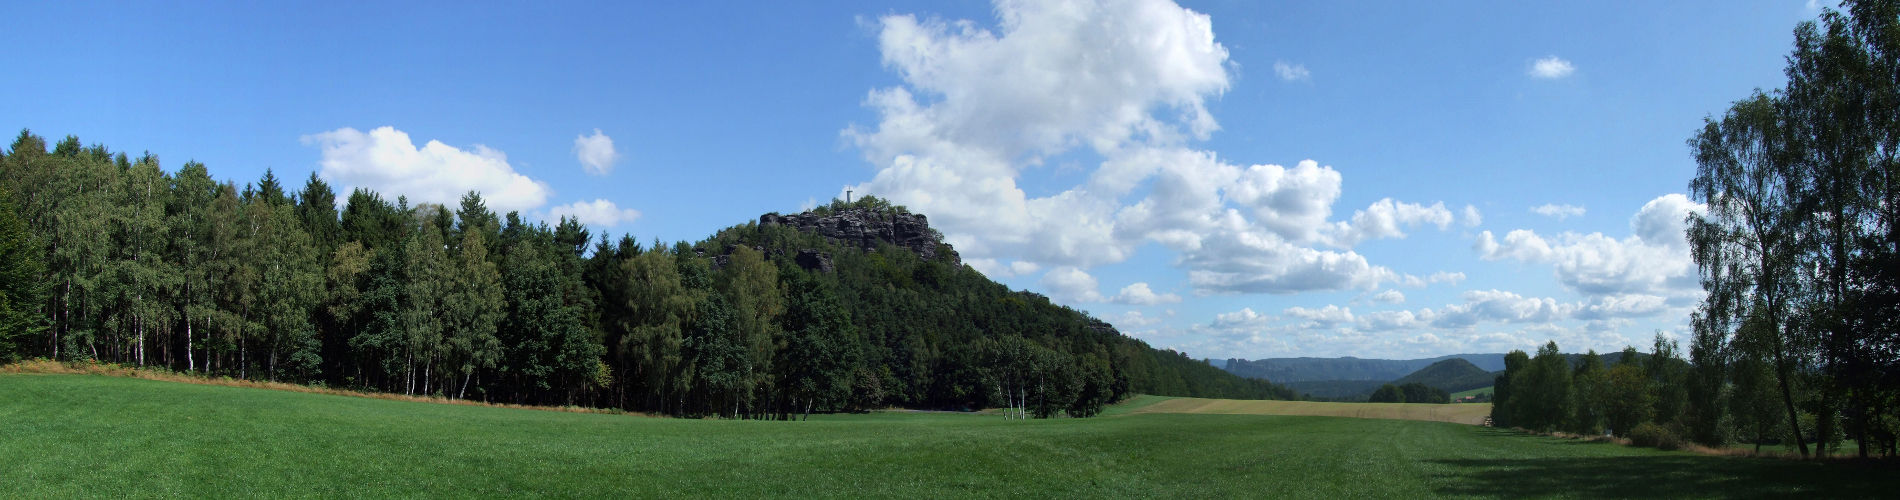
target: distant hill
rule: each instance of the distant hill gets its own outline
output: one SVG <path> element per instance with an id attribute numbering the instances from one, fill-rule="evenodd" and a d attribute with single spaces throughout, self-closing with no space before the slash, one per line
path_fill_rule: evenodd
<path id="1" fill-rule="evenodd" d="M 1431 363 L 1418 370 L 1396 378 L 1381 380 L 1314 380 L 1287 382 L 1282 385 L 1313 398 L 1332 400 L 1363 400 L 1376 389 L 1385 384 L 1403 385 L 1409 383 L 1419 383 L 1450 392 L 1455 392 L 1491 386 L 1499 372 L 1487 371 L 1463 358 L 1453 357 Z M 1363 361 L 1385 361 L 1381 360 L 1358 360 Z"/>
<path id="2" fill-rule="evenodd" d="M 1494 385 L 1497 373 L 1484 370 L 1462 358 L 1453 358 L 1440 361 L 1391 382 L 1396 385 L 1403 385 L 1409 383 L 1419 383 L 1450 392 L 1457 392 Z"/>
<path id="3" fill-rule="evenodd" d="M 1241 377 L 1266 379 L 1309 397 L 1332 400 L 1363 400 L 1381 385 L 1388 383 L 1400 385 L 1416 381 L 1451 393 L 1492 386 L 1497 375 L 1504 369 L 1503 354 L 1456 354 L 1432 358 L 1404 360 L 1364 359 L 1352 357 L 1328 358 L 1273 358 L 1254 360 L 1228 359 L 1223 363 L 1215 359 L 1208 362 Z M 1600 353 L 1601 362 L 1608 367 L 1620 362 L 1621 352 Z M 1564 354 L 1573 367 L 1581 364 L 1583 354 Z M 1649 355 L 1638 352 L 1637 361 L 1641 361 Z"/>
<path id="4" fill-rule="evenodd" d="M 1438 362 L 1450 359 L 1462 359 L 1485 371 L 1503 370 L 1503 354 L 1456 354 L 1432 358 L 1405 360 L 1363 359 L 1351 357 L 1331 358 L 1274 358 L 1254 360 L 1229 359 L 1222 365 L 1225 370 L 1244 377 L 1266 379 L 1292 387 L 1291 383 L 1309 381 L 1390 381 L 1400 378 Z"/>

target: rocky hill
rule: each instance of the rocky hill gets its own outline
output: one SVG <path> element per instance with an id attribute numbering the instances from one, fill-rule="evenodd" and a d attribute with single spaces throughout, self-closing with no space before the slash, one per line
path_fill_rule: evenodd
<path id="1" fill-rule="evenodd" d="M 926 215 L 909 213 L 894 207 L 849 207 L 836 210 L 808 211 L 796 214 L 784 215 L 775 212 L 762 215 L 758 221 L 759 226 L 785 225 L 803 232 L 815 233 L 836 244 L 869 252 L 876 250 L 880 242 L 886 242 L 911 251 L 926 260 L 936 260 L 939 252 L 945 252 L 946 261 L 953 265 L 961 265 L 960 258 L 953 249 L 941 241 L 941 235 L 929 226 Z"/>
<path id="2" fill-rule="evenodd" d="M 1072 416 L 1129 394 L 1250 399 L 1288 399 L 1298 394 L 1271 382 L 1237 376 L 1180 352 L 1156 348 L 1118 332 L 1113 326 L 1029 291 L 1011 290 L 969 267 L 924 216 L 871 196 L 847 202 L 837 201 L 796 214 L 766 213 L 753 223 L 727 228 L 690 248 L 716 270 L 735 260 L 739 247 L 750 248 L 780 269 L 780 282 L 816 283 L 821 295 L 833 296 L 850 321 L 848 338 L 838 350 L 853 358 L 849 383 L 860 406 L 955 409 L 1024 406 L 1047 408 L 1069 406 Z"/>

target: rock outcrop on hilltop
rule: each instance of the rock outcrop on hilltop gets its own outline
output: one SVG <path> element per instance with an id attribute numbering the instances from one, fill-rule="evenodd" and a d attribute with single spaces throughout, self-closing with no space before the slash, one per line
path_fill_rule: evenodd
<path id="1" fill-rule="evenodd" d="M 929 227 L 926 216 L 896 211 L 871 210 L 858 208 L 848 208 L 825 215 L 808 212 L 786 215 L 771 213 L 762 215 L 758 222 L 760 226 L 785 225 L 802 231 L 815 233 L 841 245 L 858 248 L 867 252 L 875 251 L 880 240 L 907 249 L 927 260 L 938 259 L 940 251 L 949 252 L 945 256 L 953 266 L 961 266 L 960 256 L 946 244 L 942 243 L 937 232 Z"/>

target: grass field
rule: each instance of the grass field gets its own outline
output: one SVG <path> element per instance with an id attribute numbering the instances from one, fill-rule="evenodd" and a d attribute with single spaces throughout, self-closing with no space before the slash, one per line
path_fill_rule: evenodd
<path id="1" fill-rule="evenodd" d="M 1475 396 L 1483 394 L 1494 394 L 1494 387 L 1484 387 L 1453 393 L 1451 394 L 1451 398 L 1454 400 L 1468 396 Z"/>
<path id="2" fill-rule="evenodd" d="M 759 497 L 1290 497 L 1553 496 L 1678 497 L 1811 495 L 1858 498 L 1886 496 L 1895 491 L 1895 474 L 1862 466 L 1700 456 L 1525 435 L 1475 426 L 1434 422 L 1319 417 L 1156 413 L 1178 399 L 1142 398 L 1101 418 L 1020 421 L 991 416 L 894 412 L 817 417 L 805 423 L 671 419 L 447 405 L 83 375 L 0 375 L 0 498 L 203 496 L 321 497 L 364 496 Z"/>

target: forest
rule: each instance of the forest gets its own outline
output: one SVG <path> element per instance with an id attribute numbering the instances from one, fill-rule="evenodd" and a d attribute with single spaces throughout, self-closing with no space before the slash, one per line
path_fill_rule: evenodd
<path id="1" fill-rule="evenodd" d="M 1786 59 L 1787 86 L 1737 101 L 1719 117 L 1712 117 L 1687 141 L 1698 169 L 1689 193 L 1708 210 L 1690 217 L 1688 237 L 1706 296 L 1694 313 L 1687 361 L 1680 358 L 1678 345 L 1658 335 L 1652 356 L 1638 366 L 1632 348 L 1615 367 L 1605 369 L 1589 354 L 1578 367 L 1567 366 L 1553 342 L 1531 357 L 1520 350 L 1506 356 L 1506 373 L 1498 378 L 1494 418 L 1501 423 L 1542 430 L 1631 433 L 1717 446 L 1733 442 L 1785 444 L 1803 456 L 1834 455 L 1851 438 L 1856 455 L 1896 455 L 1896 430 L 1900 430 L 1900 176 L 1900 2 L 1845 2 L 1846 12 L 1830 10 L 1796 28 L 1793 51 Z"/>
<path id="2" fill-rule="evenodd" d="M 1384 383 L 1368 397 L 1368 401 L 1374 403 L 1409 403 L 1432 404 L 1450 404 L 1450 394 L 1444 390 L 1416 382 L 1400 384 Z"/>
<path id="3" fill-rule="evenodd" d="M 0 362 L 26 357 L 99 361 L 214 376 L 523 404 L 596 406 L 674 415 L 785 419 L 802 414 L 895 407 L 946 409 L 1009 408 L 1022 417 L 1087 416 L 1132 393 L 1231 398 L 1292 398 L 1293 392 L 1261 380 L 1239 378 L 1178 352 L 1153 349 L 1101 322 L 1033 293 L 1012 291 L 954 260 L 947 246 L 932 260 L 891 244 L 862 249 L 787 226 L 749 223 L 728 228 L 701 242 L 665 244 L 592 233 L 575 219 L 549 224 L 489 211 L 479 193 L 467 193 L 454 208 L 356 189 L 343 200 L 314 172 L 296 192 L 270 173 L 246 185 L 217 180 L 197 161 L 168 172 L 151 153 L 134 157 L 68 136 L 54 144 L 23 130 L 0 161 Z M 878 198 L 819 206 L 816 215 L 854 211 L 867 216 L 908 212 Z M 800 253 L 830 258 L 824 270 L 799 264 Z"/>

